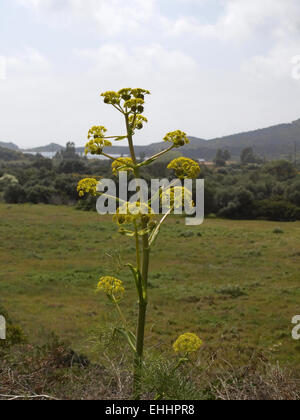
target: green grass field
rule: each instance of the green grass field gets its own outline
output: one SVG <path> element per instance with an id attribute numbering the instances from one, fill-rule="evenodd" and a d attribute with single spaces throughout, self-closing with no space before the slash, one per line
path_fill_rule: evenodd
<path id="1" fill-rule="evenodd" d="M 292 317 L 300 313 L 300 223 L 285 223 L 258 221 L 234 221 L 209 219 L 201 226 L 194 228 L 186 227 L 183 219 L 171 218 L 164 228 L 152 253 L 150 283 L 150 302 L 148 315 L 146 345 L 150 348 L 168 349 L 180 333 L 193 331 L 203 338 L 207 349 L 212 352 L 220 348 L 226 349 L 233 354 L 236 349 L 241 356 L 245 349 L 259 349 L 272 352 L 274 359 L 295 368 L 300 366 L 300 343 L 291 338 Z M 100 275 L 115 274 L 124 280 L 126 287 L 126 298 L 122 305 L 129 320 L 133 323 L 136 318 L 136 296 L 130 272 L 123 264 L 134 261 L 134 245 L 130 238 L 120 236 L 110 217 L 104 217 L 91 212 L 83 212 L 67 207 L 36 205 L 20 205 L 12 206 L 0 204 L 0 306 L 6 309 L 10 316 L 23 327 L 31 342 L 41 343 L 51 331 L 68 342 L 76 349 L 88 352 L 87 341 L 95 328 L 109 325 L 117 319 L 105 297 L 94 292 Z"/>

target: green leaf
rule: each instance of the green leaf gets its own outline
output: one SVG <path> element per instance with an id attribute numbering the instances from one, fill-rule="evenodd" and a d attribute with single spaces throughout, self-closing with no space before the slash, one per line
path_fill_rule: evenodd
<path id="1" fill-rule="evenodd" d="M 120 327 L 119 328 L 115 328 L 115 332 L 116 332 L 123 336 L 127 341 L 129 345 L 136 354 L 136 348 L 134 342 L 135 344 L 136 339 L 135 335 L 130 331 Z"/>
<path id="2" fill-rule="evenodd" d="M 126 137 L 128 136 L 121 136 L 116 138 L 115 137 L 115 141 L 121 141 L 128 138 Z"/>
<path id="3" fill-rule="evenodd" d="M 141 301 L 145 301 L 146 299 L 146 293 L 145 286 L 143 281 L 142 276 L 139 270 L 132 265 L 131 264 L 127 264 L 127 265 L 130 269 L 131 270 L 134 277 L 135 282 L 138 294 Z"/>

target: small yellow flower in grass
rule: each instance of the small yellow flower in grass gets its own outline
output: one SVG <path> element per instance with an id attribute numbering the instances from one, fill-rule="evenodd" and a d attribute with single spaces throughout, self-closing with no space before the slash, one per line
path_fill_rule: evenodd
<path id="1" fill-rule="evenodd" d="M 185 333 L 179 337 L 173 345 L 173 348 L 175 352 L 182 353 L 190 353 L 198 351 L 202 346 L 203 345 L 203 341 L 196 335 L 192 333 Z"/>
<path id="2" fill-rule="evenodd" d="M 86 178 L 79 181 L 77 188 L 78 193 L 80 197 L 83 197 L 84 195 L 89 193 L 90 194 L 94 196 L 98 195 L 97 194 L 97 186 L 99 181 L 93 178 Z"/>
<path id="3" fill-rule="evenodd" d="M 170 163 L 167 168 L 175 170 L 175 172 L 176 176 L 180 179 L 194 179 L 198 177 L 201 171 L 199 164 L 193 160 L 188 158 L 181 157 L 175 159 L 171 162 Z"/>
<path id="4" fill-rule="evenodd" d="M 183 132 L 179 130 L 176 131 L 172 132 L 171 132 L 166 135 L 163 140 L 166 142 L 174 143 L 173 144 L 176 148 L 184 146 L 184 145 L 189 143 L 189 139 L 187 137 L 186 133 Z"/>
<path id="5" fill-rule="evenodd" d="M 119 172 L 119 171 L 123 171 L 128 172 L 133 171 L 133 167 L 132 169 L 133 164 L 133 160 L 130 158 L 121 158 L 123 157 L 119 158 L 112 163 L 112 171 L 115 176 L 117 176 Z"/>
<path id="6" fill-rule="evenodd" d="M 125 290 L 124 286 L 122 281 L 114 277 L 108 276 L 104 276 L 106 277 L 101 277 L 97 287 L 97 291 L 100 292 L 104 292 L 107 296 L 116 300 L 116 301 L 120 301 L 123 298 Z"/>

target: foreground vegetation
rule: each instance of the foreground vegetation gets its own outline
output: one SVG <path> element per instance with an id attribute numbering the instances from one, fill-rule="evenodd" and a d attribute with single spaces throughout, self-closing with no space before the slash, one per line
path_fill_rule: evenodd
<path id="1" fill-rule="evenodd" d="M 299 296 L 300 224 L 258 221 L 232 221 L 217 219 L 207 219 L 203 226 L 188 229 L 180 218 L 171 218 L 158 240 L 151 266 L 150 289 L 151 301 L 147 323 L 147 359 L 155 358 L 162 366 L 160 370 L 169 378 L 164 355 L 172 362 L 173 355 L 171 345 L 183 330 L 197 333 L 206 343 L 192 373 L 199 398 L 205 398 L 203 385 L 198 384 L 199 368 L 205 370 L 214 360 L 218 361 L 209 376 L 222 373 L 228 375 L 231 369 L 220 368 L 220 360 L 226 360 L 235 371 L 249 365 L 249 360 L 266 358 L 274 366 L 278 360 L 281 366 L 293 370 L 293 376 L 299 379 L 300 344 L 291 338 L 291 318 L 299 312 Z M 20 325 L 31 347 L 26 352 L 16 349 L 10 352 L 1 371 L 20 365 L 20 361 L 12 361 L 12 357 L 35 357 L 48 360 L 53 333 L 66 343 L 60 349 L 71 348 L 79 354 L 84 354 L 92 364 L 110 371 L 102 376 L 105 388 L 118 395 L 117 386 L 125 388 L 130 383 L 126 368 L 126 344 L 120 341 L 119 347 L 125 347 L 121 360 L 113 351 L 111 331 L 118 322 L 111 319 L 110 305 L 94 293 L 99 276 L 113 273 L 125 282 L 127 294 L 123 309 L 133 328 L 137 309 L 132 309 L 136 300 L 134 288 L 128 272 L 123 266 L 123 261 L 134 260 L 136 254 L 127 239 L 116 235 L 110 217 L 100 217 L 92 212 L 83 212 L 71 207 L 39 205 L 14 205 L 0 204 L 0 236 L 0 307 L 7 312 L 14 323 Z M 83 374 L 84 389 L 89 378 L 99 377 L 94 368 L 86 367 Z M 118 382 L 113 373 L 113 364 L 121 376 L 125 382 Z M 76 373 L 63 370 L 60 374 L 66 380 Z M 261 368 L 269 373 L 274 371 L 265 365 Z M 15 375 L 31 375 L 26 370 Z M 48 344 L 44 354 L 39 348 Z M 105 387 L 106 379 L 113 385 Z M 112 396 L 103 392 L 103 398 Z M 64 382 L 58 378 L 57 385 Z"/>

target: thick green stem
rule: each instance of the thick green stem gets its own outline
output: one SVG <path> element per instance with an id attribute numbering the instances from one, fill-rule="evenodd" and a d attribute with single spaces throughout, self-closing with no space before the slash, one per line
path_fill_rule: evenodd
<path id="1" fill-rule="evenodd" d="M 143 291 L 143 295 L 139 302 L 139 311 L 137 331 L 136 352 L 135 364 L 134 387 L 134 395 L 136 400 L 140 399 L 140 388 L 142 373 L 142 365 L 144 349 L 144 343 L 145 329 L 147 306 L 148 303 L 147 298 L 148 274 L 149 270 L 149 260 L 150 256 L 149 239 L 148 234 L 145 234 L 142 239 L 143 241 L 143 262 L 142 271 Z"/>
<path id="2" fill-rule="evenodd" d="M 142 374 L 142 367 L 144 348 L 145 327 L 147 307 L 147 288 L 148 282 L 149 260 L 150 254 L 149 239 L 149 235 L 145 234 L 142 238 L 142 251 L 143 255 L 142 270 L 143 294 L 139 298 L 139 310 L 136 340 L 136 354 L 135 358 L 134 381 L 134 398 L 139 401 L 140 398 L 140 390 Z M 131 157 L 135 166 L 137 162 L 133 143 L 132 132 L 127 114 L 125 114 L 126 125 L 128 136 L 128 141 Z M 140 172 L 137 166 L 134 171 L 135 178 L 140 178 Z M 143 230 L 147 228 L 147 222 L 142 226 Z M 137 247 L 138 245 L 138 235 L 136 229 L 136 233 Z M 139 258 L 137 258 L 138 262 Z"/>

